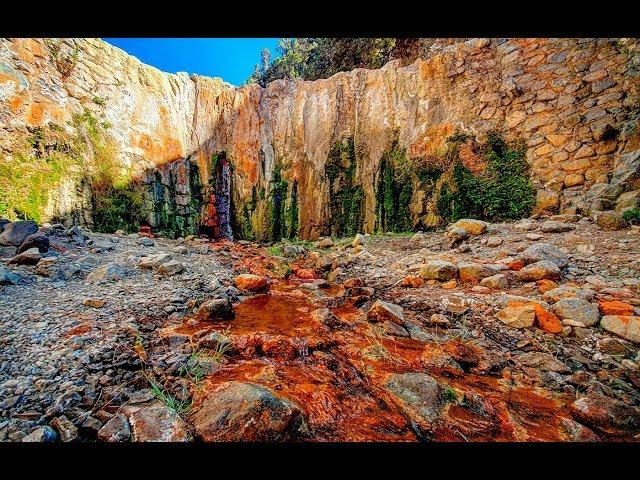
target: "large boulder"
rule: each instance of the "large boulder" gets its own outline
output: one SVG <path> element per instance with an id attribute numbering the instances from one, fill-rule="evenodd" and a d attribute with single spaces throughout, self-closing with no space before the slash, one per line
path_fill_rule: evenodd
<path id="1" fill-rule="evenodd" d="M 17 253 L 21 253 L 32 248 L 37 248 L 41 253 L 45 253 L 49 250 L 50 242 L 48 237 L 41 234 L 37 233 L 28 236 L 17 249 Z"/>
<path id="2" fill-rule="evenodd" d="M 220 298 L 209 300 L 200 305 L 196 315 L 201 320 L 225 320 L 234 318 L 234 312 L 232 304 L 228 298 Z"/>
<path id="3" fill-rule="evenodd" d="M 152 405 L 138 410 L 129 417 L 129 421 L 131 425 L 133 441 L 138 442 L 186 442 L 191 439 L 185 421 L 174 411 L 163 405 Z"/>
<path id="4" fill-rule="evenodd" d="M 126 273 L 124 267 L 116 263 L 111 263 L 95 269 L 87 275 L 86 280 L 89 283 L 100 283 L 112 281 L 118 281 L 125 277 Z"/>
<path id="5" fill-rule="evenodd" d="M 514 306 L 509 306 L 501 310 L 495 314 L 495 317 L 508 326 L 519 329 L 533 326 L 535 321 L 535 310 L 534 306 L 530 304 Z"/>
<path id="6" fill-rule="evenodd" d="M 601 229 L 606 230 L 612 231 L 616 230 L 620 230 L 628 227 L 628 222 L 625 220 L 620 212 L 613 210 L 608 210 L 597 212 L 594 216 L 595 222 Z"/>
<path id="7" fill-rule="evenodd" d="M 497 274 L 499 270 L 497 266 L 470 262 L 461 262 L 458 266 L 460 280 L 464 282 L 477 283 L 483 279 Z"/>
<path id="8" fill-rule="evenodd" d="M 619 156 L 615 161 L 611 179 L 609 183 L 608 194 L 610 198 L 617 198 L 623 193 L 627 191 L 636 190 L 640 188 L 640 150 L 636 150 Z"/>
<path id="9" fill-rule="evenodd" d="M 448 228 L 461 228 L 467 231 L 471 235 L 479 235 L 484 233 L 487 229 L 489 225 L 487 222 L 479 220 L 473 219 L 460 219 Z"/>
<path id="10" fill-rule="evenodd" d="M 10 260 L 9 260 L 8 264 L 23 265 L 35 265 L 39 262 L 42 257 L 38 249 L 36 248 L 31 248 L 15 256 Z"/>
<path id="11" fill-rule="evenodd" d="M 268 388 L 250 383 L 231 381 L 222 384 L 207 394 L 203 400 L 201 407 L 192 417 L 193 423 L 197 436 L 204 441 L 284 441 L 296 438 L 302 431 L 304 424 L 302 411 L 297 405 L 278 396 Z"/>
<path id="12" fill-rule="evenodd" d="M 518 271 L 517 276 L 523 281 L 535 281 L 545 279 L 550 279 L 554 280 L 559 278 L 561 273 L 559 267 L 554 262 L 547 260 L 542 260 L 531 264 L 530 264 Z"/>
<path id="13" fill-rule="evenodd" d="M 525 265 L 545 260 L 555 263 L 561 270 L 568 265 L 568 257 L 556 247 L 548 243 L 537 243 L 530 246 L 517 256 L 516 260 L 520 261 Z"/>
<path id="14" fill-rule="evenodd" d="M 439 383 L 429 375 L 425 373 L 410 372 L 401 374 L 392 374 L 386 382 L 385 387 L 394 397 L 410 421 L 412 427 L 418 436 L 426 437 L 431 429 L 432 423 L 439 418 L 445 403 L 443 399 L 443 390 Z"/>
<path id="15" fill-rule="evenodd" d="M 379 322 L 388 321 L 399 324 L 403 324 L 404 318 L 403 309 L 398 305 L 380 300 L 376 300 L 367 313 L 367 319 L 371 322 Z"/>
<path id="16" fill-rule="evenodd" d="M 597 431 L 616 436 L 636 432 L 640 429 L 640 408 L 630 406 L 616 399 L 598 394 L 582 397 L 573 402 L 569 407 L 574 418 Z"/>
<path id="17" fill-rule="evenodd" d="M 606 330 L 625 339 L 635 343 L 640 344 L 640 317 L 638 316 L 607 315 L 601 318 L 601 327 Z"/>
<path id="18" fill-rule="evenodd" d="M 585 300 L 578 298 L 564 298 L 555 303 L 552 308 L 552 312 L 562 320 L 569 320 L 583 324 L 586 327 L 590 327 L 596 325 L 600 319 L 600 313 L 597 306 Z"/>
<path id="19" fill-rule="evenodd" d="M 12 245 L 17 247 L 21 245 L 29 235 L 35 234 L 38 230 L 38 227 L 36 223 L 32 221 L 18 221 L 16 222 L 7 223 L 0 234 L 0 245 L 6 245 L 4 246 Z"/>
<path id="20" fill-rule="evenodd" d="M 430 279 L 434 279 L 442 281 L 447 281 L 456 277 L 458 273 L 458 267 L 455 265 L 449 262 L 441 260 L 432 260 L 425 263 L 420 270 L 420 277 L 426 280 Z"/>
<path id="21" fill-rule="evenodd" d="M 255 292 L 260 292 L 268 290 L 268 280 L 264 277 L 259 275 L 251 274 L 241 274 L 236 277 L 235 280 L 236 287 L 241 290 Z"/>

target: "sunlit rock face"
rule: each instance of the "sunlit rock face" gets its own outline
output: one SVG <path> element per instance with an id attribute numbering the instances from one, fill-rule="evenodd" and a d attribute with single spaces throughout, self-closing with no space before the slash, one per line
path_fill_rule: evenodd
<path id="1" fill-rule="evenodd" d="M 408 158 L 446 170 L 441 164 L 449 137 L 457 131 L 479 136 L 491 130 L 499 131 L 508 139 L 523 138 L 540 209 L 588 211 L 589 189 L 595 184 L 608 184 L 617 158 L 640 147 L 637 126 L 640 65 L 637 40 L 577 39 L 474 39 L 437 49 L 429 57 L 404 67 L 396 60 L 377 70 L 358 69 L 318 81 L 274 81 L 265 88 L 253 85 L 236 88 L 219 79 L 164 73 L 97 39 L 63 40 L 56 52 L 42 39 L 1 39 L 0 44 L 0 146 L 10 158 L 17 142 L 29 134 L 29 128 L 53 122 L 65 126 L 72 114 L 86 108 L 109 125 L 108 132 L 116 142 L 118 159 L 145 179 L 150 225 L 179 224 L 178 233 L 195 232 L 200 228 L 220 236 L 263 239 L 284 236 L 315 238 L 321 235 L 373 231 L 378 227 L 382 160 L 392 147 Z M 406 199 L 411 227 L 432 226 L 435 222 L 432 190 L 438 178 L 414 184 Z M 54 216 L 88 208 L 74 189 L 70 187 Z M 471 150 L 462 159 L 471 171 L 483 171 Z M 218 161 L 228 162 L 228 181 L 219 182 Z"/>

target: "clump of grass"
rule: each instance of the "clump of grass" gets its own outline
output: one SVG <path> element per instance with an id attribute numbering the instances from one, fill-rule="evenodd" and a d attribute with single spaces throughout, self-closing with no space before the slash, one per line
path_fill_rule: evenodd
<path id="1" fill-rule="evenodd" d="M 283 256 L 283 251 L 281 247 L 281 246 L 276 245 L 267 248 L 267 253 L 272 256 Z"/>
<path id="2" fill-rule="evenodd" d="M 188 378 L 196 384 L 200 383 L 207 373 L 206 364 L 211 362 L 217 364 L 221 363 L 222 360 L 231 347 L 231 342 L 228 336 L 229 332 L 229 327 L 219 334 L 218 338 L 215 342 L 215 346 L 212 348 L 197 350 L 190 355 L 185 366 L 180 369 L 180 375 Z"/>
<path id="3" fill-rule="evenodd" d="M 640 225 L 640 208 L 632 208 L 632 209 L 625 211 L 622 216 L 626 221 L 633 225 Z"/>
<path id="4" fill-rule="evenodd" d="M 180 399 L 172 395 L 168 392 L 158 383 L 147 376 L 152 391 L 156 397 L 170 409 L 181 416 L 188 414 L 193 404 L 193 400 L 191 396 L 187 396 L 183 399 Z"/>
<path id="5" fill-rule="evenodd" d="M 443 401 L 447 403 L 454 403 L 454 404 L 458 403 L 458 399 L 457 395 L 455 391 L 451 386 L 447 385 L 443 392 L 442 397 Z"/>

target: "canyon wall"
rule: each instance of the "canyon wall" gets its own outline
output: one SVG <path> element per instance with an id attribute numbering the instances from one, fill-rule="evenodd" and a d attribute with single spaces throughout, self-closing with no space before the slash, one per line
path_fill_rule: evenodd
<path id="1" fill-rule="evenodd" d="M 539 210 L 587 211 L 595 198 L 614 189 L 616 196 L 640 184 L 612 185 L 621 166 L 634 169 L 640 143 L 638 117 L 640 110 L 640 63 L 638 39 L 473 39 L 437 48 L 426 58 L 403 67 L 396 60 L 377 70 L 358 69 L 315 81 L 277 80 L 263 88 L 255 84 L 236 88 L 219 79 L 164 73 L 97 39 L 64 39 L 60 43 L 38 39 L 1 39 L 0 44 L 0 147 L 6 162 L 34 128 L 53 122 L 70 129 L 71 114 L 87 110 L 106 125 L 119 163 L 131 167 L 144 182 L 149 224 L 183 234 L 207 227 L 217 234 L 224 216 L 219 185 L 230 183 L 230 223 L 236 236 L 264 240 L 282 236 L 313 238 L 330 233 L 338 235 L 382 229 L 380 188 L 386 159 L 395 155 L 419 165 L 428 175 L 414 178 L 404 198 L 413 229 L 434 226 L 440 222 L 433 195 L 450 166 L 443 162 L 449 138 L 460 133 L 480 139 L 489 131 L 498 131 L 508 140 L 523 139 Z M 80 190 L 68 187 L 65 195 L 53 195 L 48 210 L 50 218 L 65 218 L 65 212 L 90 209 Z M 464 164 L 483 163 L 469 141 Z"/>

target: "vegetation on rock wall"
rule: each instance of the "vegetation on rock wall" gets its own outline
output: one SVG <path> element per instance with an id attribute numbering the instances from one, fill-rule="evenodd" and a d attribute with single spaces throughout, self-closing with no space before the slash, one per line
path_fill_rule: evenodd
<path id="1" fill-rule="evenodd" d="M 254 71 L 246 83 L 257 83 L 264 87 L 269 82 L 282 78 L 312 80 L 329 77 L 339 72 L 352 70 L 356 68 L 379 68 L 392 59 L 401 59 L 406 65 L 424 54 L 426 43 L 424 39 L 410 38 L 282 38 L 277 48 L 278 57 L 272 62 L 269 51 L 265 49 L 261 53 L 260 63 L 256 64 Z"/>
<path id="2" fill-rule="evenodd" d="M 34 128 L 23 147 L 14 152 L 13 158 L 6 158 L 0 159 L 0 217 L 5 217 L 13 220 L 20 219 L 28 219 L 40 222 L 47 207 L 51 193 L 65 177 L 72 173 L 79 174 L 82 159 L 75 143 L 68 137 L 63 128 L 52 123 L 47 126 Z"/>
<path id="3" fill-rule="evenodd" d="M 520 141 L 508 144 L 496 133 L 489 133 L 485 144 L 479 147 L 487 164 L 486 169 L 480 174 L 473 174 L 461 161 L 458 154 L 460 138 L 452 138 L 454 157 L 452 181 L 442 187 L 438 203 L 438 210 L 442 218 L 451 221 L 466 217 L 494 221 L 523 218 L 528 215 L 535 203 L 535 191 L 529 177 L 529 168 L 525 158 L 526 147 Z"/>
<path id="4" fill-rule="evenodd" d="M 400 148 L 396 139 L 382 157 L 376 198 L 377 202 L 377 208 L 376 229 L 380 231 L 387 231 L 400 232 L 412 229 L 412 221 L 409 206 L 412 196 L 416 172 L 412 167 L 412 163 L 408 161 L 405 151 Z"/>
<path id="5" fill-rule="evenodd" d="M 330 212 L 329 225 L 332 236 L 351 236 L 361 231 L 364 220 L 364 192 L 362 186 L 355 184 L 356 163 L 354 143 L 352 136 L 335 143 L 329 153 L 325 169 L 325 173 L 329 186 L 329 208 Z"/>
<path id="6" fill-rule="evenodd" d="M 131 230 L 138 224 L 142 214 L 143 186 L 132 178 L 131 172 L 121 167 L 115 157 L 115 150 L 105 134 L 107 125 L 95 118 L 86 108 L 82 113 L 74 114 L 70 123 L 70 132 L 53 123 L 33 129 L 24 147 L 14 152 L 14 157 L 0 161 L 0 215 L 13 219 L 21 218 L 42 222 L 53 193 L 59 188 L 63 180 L 87 184 L 91 193 L 92 213 L 94 228 L 98 231 Z"/>

